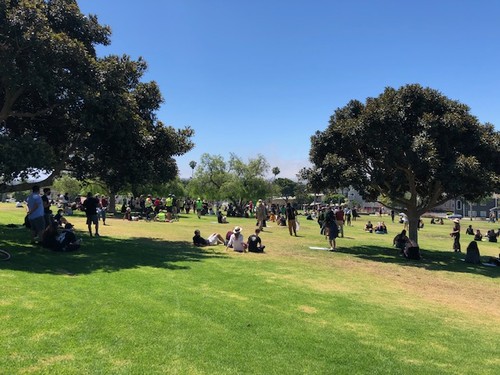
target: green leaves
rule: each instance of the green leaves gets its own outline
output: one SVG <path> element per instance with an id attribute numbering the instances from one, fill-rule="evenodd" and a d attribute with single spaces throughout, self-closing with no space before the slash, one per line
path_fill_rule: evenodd
<path id="1" fill-rule="evenodd" d="M 110 28 L 99 24 L 96 16 L 86 16 L 81 13 L 75 0 L 30 0 L 14 1 L 0 0 L 0 121 L 0 137 L 14 137 L 32 140 L 30 146 L 17 142 L 3 148 L 16 147 L 19 152 L 33 151 L 34 158 L 9 158 L 14 152 L 4 152 L 5 160 L 0 166 L 1 182 L 8 183 L 17 175 L 26 175 L 27 171 L 42 169 L 57 174 L 65 167 L 80 179 L 101 178 L 114 192 L 124 185 L 167 182 L 177 175 L 177 167 L 173 156 L 181 155 L 194 147 L 191 138 L 194 132 L 188 127 L 177 130 L 158 121 L 156 113 L 163 101 L 159 87 L 155 82 L 141 82 L 148 65 L 143 59 L 133 60 L 128 55 L 97 58 L 95 48 L 99 44 L 109 44 Z M 8 184 L 0 187 L 7 190 Z"/>
<path id="2" fill-rule="evenodd" d="M 327 129 L 312 136 L 311 143 L 310 159 L 318 173 L 311 171 L 304 173 L 315 191 L 322 189 L 333 189 L 351 185 L 368 199 L 376 200 L 381 193 L 396 202 L 405 202 L 406 208 L 415 212 L 423 212 L 454 196 L 464 195 L 468 198 L 479 197 L 498 189 L 498 176 L 500 169 L 499 133 L 490 125 L 482 125 L 470 114 L 467 106 L 449 99 L 437 91 L 414 84 L 397 89 L 387 88 L 379 97 L 367 99 L 364 105 L 353 99 L 345 107 L 337 109 L 331 117 Z"/>
<path id="3" fill-rule="evenodd" d="M 259 155 L 255 158 L 250 160 L 246 163 L 234 154 L 231 154 L 227 163 L 221 155 L 209 155 L 211 154 L 203 154 L 195 172 L 194 177 L 189 184 L 192 194 L 200 196 L 204 198 L 213 200 L 230 199 L 239 207 L 243 202 L 267 197 L 271 191 L 271 185 L 266 181 L 264 177 L 269 168 L 269 165 L 263 156 Z"/>

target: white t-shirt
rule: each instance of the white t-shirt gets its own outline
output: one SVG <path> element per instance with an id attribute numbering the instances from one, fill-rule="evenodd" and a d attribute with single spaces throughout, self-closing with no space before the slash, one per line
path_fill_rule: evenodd
<path id="1" fill-rule="evenodd" d="M 229 241 L 228 246 L 232 245 L 234 250 L 237 251 L 244 251 L 244 238 L 242 234 L 240 232 L 237 236 L 233 233 L 230 237 Z"/>

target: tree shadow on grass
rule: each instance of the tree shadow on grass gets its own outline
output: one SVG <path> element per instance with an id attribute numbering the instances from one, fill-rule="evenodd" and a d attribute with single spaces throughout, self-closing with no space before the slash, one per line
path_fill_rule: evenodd
<path id="1" fill-rule="evenodd" d="M 456 272 L 482 275 L 487 277 L 496 278 L 500 276 L 500 267 L 489 267 L 481 264 L 477 265 L 466 263 L 462 260 L 466 257 L 464 253 L 454 253 L 450 251 L 428 251 L 421 249 L 422 260 L 410 260 L 405 258 L 399 254 L 399 249 L 367 245 L 340 249 L 340 252 L 351 254 L 359 258 L 377 262 L 397 264 L 403 266 L 421 268 L 432 271 L 439 271 Z M 487 261 L 489 257 L 481 257 L 483 262 Z"/>
<path id="2" fill-rule="evenodd" d="M 152 267 L 173 270 L 185 270 L 190 269 L 188 262 L 199 262 L 212 258 L 223 258 L 228 256 L 215 252 L 212 247 L 199 248 L 193 246 L 190 242 L 178 241 L 168 241 L 150 238 L 138 238 L 120 239 L 108 237 L 89 238 L 85 236 L 81 247 L 78 251 L 70 252 L 57 252 L 38 246 L 26 244 L 25 232 L 20 239 L 16 234 L 1 230 L 2 239 L 0 247 L 9 252 L 13 257 L 8 261 L 0 262 L 0 269 L 5 269 L 37 273 L 70 274 L 70 275 L 87 274 L 98 271 L 111 272 L 142 267 Z M 10 233 L 14 234 L 13 238 L 9 238 Z"/>

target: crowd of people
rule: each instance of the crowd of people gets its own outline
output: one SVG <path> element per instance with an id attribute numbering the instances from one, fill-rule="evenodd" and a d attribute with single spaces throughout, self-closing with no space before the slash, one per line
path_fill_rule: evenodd
<path id="1" fill-rule="evenodd" d="M 55 251 L 70 251 L 77 250 L 80 246 L 81 240 L 78 240 L 73 230 L 74 226 L 64 217 L 64 209 L 58 209 L 57 214 L 54 216 L 51 208 L 53 202 L 50 198 L 51 194 L 50 188 L 43 188 L 43 194 L 40 194 L 40 187 L 35 185 L 26 200 L 27 210 L 25 221 L 25 225 L 30 229 L 32 237 L 32 243 L 41 245 Z"/>
<path id="2" fill-rule="evenodd" d="M 251 200 L 238 209 L 233 203 L 223 204 L 209 202 L 200 198 L 192 200 L 190 198 L 178 199 L 172 193 L 164 198 L 154 197 L 150 194 L 139 197 L 123 199 L 122 206 L 123 220 L 137 221 L 142 219 L 166 222 L 179 221 L 179 213 L 194 212 L 200 220 L 205 215 L 217 217 L 217 223 L 228 224 L 228 217 L 247 217 L 255 219 L 255 231 L 246 240 L 242 233 L 242 228 L 238 226 L 227 232 L 225 237 L 217 232 L 212 233 L 206 239 L 202 237 L 200 231 L 196 229 L 192 244 L 198 246 L 207 246 L 226 245 L 226 250 L 231 249 L 237 252 L 264 252 L 261 237 L 270 222 L 287 228 L 290 236 L 296 236 L 300 226 L 297 209 L 289 202 L 283 205 L 267 204 L 260 198 L 254 205 Z M 76 197 L 74 201 L 70 201 L 68 194 L 60 195 L 56 201 L 51 199 L 51 191 L 46 187 L 41 194 L 39 186 L 35 186 L 27 201 L 26 225 L 31 229 L 32 241 L 57 251 L 67 251 L 77 249 L 80 244 L 67 217 L 78 209 L 85 212 L 87 229 L 90 237 L 99 236 L 99 224 L 106 225 L 106 214 L 109 203 L 107 197 L 88 193 L 85 198 Z M 352 226 L 352 220 L 359 216 L 355 210 L 339 205 L 326 205 L 313 210 L 306 210 L 304 215 L 307 220 L 316 220 L 319 226 L 319 234 L 326 237 L 330 251 L 337 251 L 337 238 L 344 238 L 344 228 Z M 407 236 L 407 226 L 404 221 L 405 215 L 399 215 L 404 229 L 393 238 L 393 246 L 398 249 L 401 255 L 410 259 L 421 259 L 419 246 Z M 465 231 L 467 235 L 473 236 L 473 240 L 467 247 L 466 260 L 477 262 L 477 256 L 470 255 L 480 250 L 472 242 L 486 241 L 497 242 L 500 232 L 490 229 L 484 235 L 479 228 L 474 230 L 471 223 Z M 461 252 L 460 236 L 461 228 L 459 219 L 454 219 L 450 236 L 453 240 L 453 252 Z M 363 228 L 367 233 L 388 234 L 388 228 L 383 220 L 374 225 L 369 219 Z M 444 224 L 442 219 L 431 218 L 431 224 Z M 419 219 L 418 229 L 423 229 L 423 220 Z M 51 208 L 57 206 L 57 212 L 54 216 Z M 393 221 L 394 211 L 390 211 Z"/>
<path id="3" fill-rule="evenodd" d="M 202 237 L 199 229 L 194 230 L 193 243 L 196 246 L 208 246 L 225 245 L 226 252 L 230 247 L 236 252 L 242 253 L 247 252 L 263 253 L 265 248 L 262 244 L 262 241 L 259 235 L 261 231 L 259 228 L 256 228 L 254 234 L 250 234 L 246 242 L 242 233 L 242 227 L 236 226 L 235 228 L 227 233 L 225 238 L 219 233 L 213 233 L 206 239 Z"/>

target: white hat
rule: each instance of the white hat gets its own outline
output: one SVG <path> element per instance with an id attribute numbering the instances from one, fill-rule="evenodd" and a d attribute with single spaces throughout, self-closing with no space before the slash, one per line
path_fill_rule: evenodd
<path id="1" fill-rule="evenodd" d="M 239 226 L 237 226 L 233 229 L 233 233 L 236 234 L 240 233 L 241 229 Z"/>
<path id="2" fill-rule="evenodd" d="M 453 222 L 458 224 L 459 222 L 460 224 L 460 220 L 457 218 L 453 220 Z"/>

